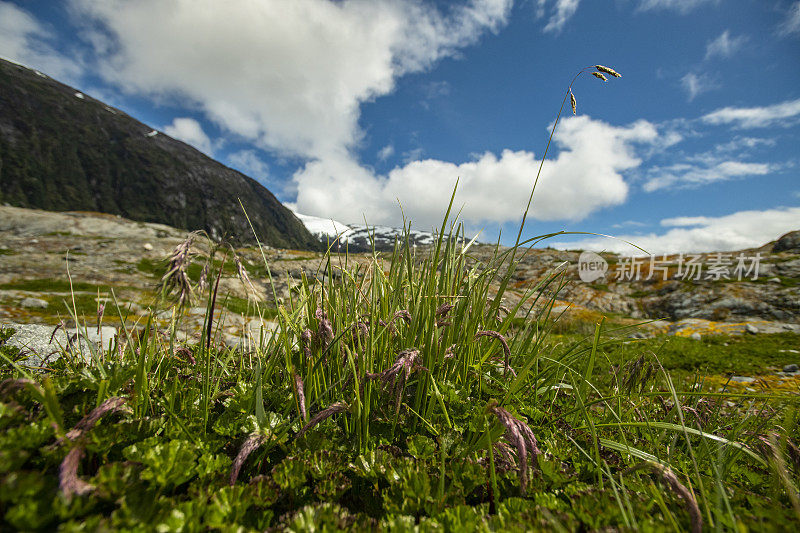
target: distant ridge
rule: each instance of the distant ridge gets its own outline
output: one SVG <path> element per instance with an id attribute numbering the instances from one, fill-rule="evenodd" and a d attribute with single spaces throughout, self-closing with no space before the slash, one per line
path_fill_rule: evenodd
<path id="1" fill-rule="evenodd" d="M 281 248 L 320 249 L 320 242 L 306 230 L 305 226 L 264 187 L 254 180 L 212 159 L 186 144 L 161 133 L 117 110 L 37 71 L 0 59 L 0 204 L 60 211 L 94 211 L 121 215 L 132 220 L 161 223 L 187 230 L 203 229 L 216 238 L 224 237 L 242 243 L 254 241 L 253 232 L 239 204 L 240 199 L 260 241 Z"/>

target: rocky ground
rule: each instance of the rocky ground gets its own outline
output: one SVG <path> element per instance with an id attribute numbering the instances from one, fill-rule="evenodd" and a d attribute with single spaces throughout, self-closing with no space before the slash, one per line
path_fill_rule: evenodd
<path id="1" fill-rule="evenodd" d="M 537 248 L 517 258 L 520 263 L 511 281 L 506 306 L 510 306 L 531 286 L 556 269 L 567 285 L 555 296 L 554 312 L 564 312 L 563 323 L 593 323 L 602 315 L 619 324 L 647 323 L 629 334 L 636 337 L 669 334 L 700 337 L 716 333 L 765 333 L 785 331 L 800 332 L 800 232 L 793 232 L 758 249 L 719 255 L 711 252 L 692 259 L 706 267 L 695 280 L 684 275 L 690 257 L 658 257 L 651 275 L 649 258 L 632 259 L 612 254 L 602 254 L 608 268 L 604 276 L 587 283 L 579 278 L 580 252 Z M 83 212 L 60 213 L 0 206 L 0 323 L 49 326 L 26 336 L 29 349 L 34 337 L 52 347 L 69 341 L 70 337 L 45 339 L 59 322 L 73 328 L 76 311 L 86 330 L 96 330 L 98 325 L 118 327 L 124 318 L 126 324 L 143 323 L 152 311 L 165 322 L 172 313 L 157 299 L 156 286 L 165 268 L 164 260 L 186 237 L 186 232 L 162 225 L 129 221 L 118 216 Z M 275 327 L 268 318 L 275 306 L 260 251 L 254 247 L 236 250 L 254 284 L 255 299 L 233 270 L 222 276 L 218 301 L 219 335 L 230 346 L 240 345 Z M 323 279 L 321 253 L 266 248 L 265 254 L 278 300 L 285 299 L 302 275 Z M 187 307 L 180 340 L 198 337 L 206 309 L 202 300 Z M 751 270 L 746 279 L 738 280 L 734 270 L 740 253 L 752 268 L 752 259 L 759 253 L 758 274 Z M 469 250 L 474 262 L 486 261 L 494 252 L 494 246 L 476 245 Z M 712 274 L 710 267 L 729 259 L 728 278 Z M 369 254 L 352 254 L 349 262 L 370 262 Z M 100 304 L 104 305 L 102 317 L 97 317 Z M 106 339 L 114 333 L 105 330 Z"/>

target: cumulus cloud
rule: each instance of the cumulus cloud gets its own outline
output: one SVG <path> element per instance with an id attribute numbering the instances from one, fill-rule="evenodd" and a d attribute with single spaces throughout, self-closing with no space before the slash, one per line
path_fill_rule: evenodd
<path id="1" fill-rule="evenodd" d="M 800 1 L 796 1 L 788 10 L 785 20 L 780 25 L 778 30 L 780 35 L 785 36 L 789 36 L 795 34 L 800 34 Z"/>
<path id="2" fill-rule="evenodd" d="M 562 30 L 566 23 L 576 12 L 580 4 L 580 0 L 554 0 L 550 18 L 543 30 L 546 33 L 550 32 L 554 33 L 558 33 Z M 543 17 L 549 0 L 539 0 L 538 5 L 537 13 L 539 17 Z"/>
<path id="3" fill-rule="evenodd" d="M 386 176 L 380 176 L 348 159 L 315 161 L 308 164 L 294 176 L 298 191 L 296 206 L 299 212 L 350 222 L 366 219 L 371 224 L 395 223 L 399 217 L 398 201 L 415 227 L 426 228 L 440 224 L 455 183 L 459 179 L 458 193 L 455 202 L 457 209 L 463 206 L 462 219 L 474 225 L 491 222 L 502 223 L 518 219 L 524 210 L 540 161 L 532 152 L 504 150 L 499 156 L 488 151 L 467 162 L 459 164 L 429 159 L 411 162 L 393 169 Z M 651 144 L 658 141 L 658 130 L 649 122 L 641 121 L 619 128 L 583 115 L 563 120 L 554 140 L 560 151 L 555 158 L 546 162 L 536 191 L 530 216 L 539 220 L 582 219 L 598 209 L 623 203 L 627 197 L 628 187 L 622 173 L 639 165 L 642 161 L 636 156 L 635 148 L 638 143 Z"/>
<path id="4" fill-rule="evenodd" d="M 211 140 L 202 128 L 199 122 L 192 118 L 181 117 L 183 118 L 175 118 L 171 124 L 164 127 L 163 131 L 168 135 L 174 138 L 182 141 L 190 145 L 208 155 L 213 157 L 213 145 Z"/>
<path id="5" fill-rule="evenodd" d="M 790 231 L 800 229 L 800 207 L 788 207 L 759 211 L 742 211 L 719 217 L 682 217 L 662 220 L 662 226 L 670 228 L 662 234 L 652 233 L 645 235 L 618 235 L 619 240 L 604 238 L 592 238 L 569 243 L 555 243 L 556 247 L 574 249 L 579 248 L 598 251 L 606 250 L 624 254 L 641 255 L 641 252 L 621 240 L 626 240 L 636 244 L 652 254 L 719 251 L 733 251 L 761 246 Z"/>
<path id="6" fill-rule="evenodd" d="M 796 99 L 769 106 L 744 108 L 740 107 L 724 107 L 701 117 L 703 122 L 716 125 L 729 124 L 742 128 L 752 128 L 769 127 L 774 125 L 787 126 L 797 123 L 800 112 L 800 99 Z"/>
<path id="7" fill-rule="evenodd" d="M 691 101 L 700 94 L 713 90 L 720 86 L 710 77 L 706 74 L 701 74 L 689 73 L 681 78 L 681 83 L 688 96 L 689 101 Z"/>
<path id="8" fill-rule="evenodd" d="M 78 63 L 60 54 L 48 43 L 53 37 L 49 31 L 27 12 L 15 5 L 7 2 L 0 2 L 0 56 L 8 60 L 43 71 L 63 81 L 72 82 L 80 75 L 81 69 Z"/>
<path id="9" fill-rule="evenodd" d="M 653 167 L 647 172 L 650 177 L 643 187 L 646 193 L 668 188 L 683 188 L 696 187 L 710 183 L 749 176 L 768 174 L 773 169 L 769 164 L 759 163 L 750 163 L 738 161 L 716 161 L 710 164 L 701 165 L 681 163 L 665 167 Z"/>
<path id="10" fill-rule="evenodd" d="M 733 56 L 747 41 L 747 37 L 743 36 L 731 37 L 729 30 L 725 30 L 721 35 L 707 44 L 705 58 L 707 60 L 717 57 L 726 58 Z"/>
<path id="11" fill-rule="evenodd" d="M 363 137 L 358 124 L 360 104 L 392 91 L 398 76 L 428 68 L 438 60 L 476 42 L 486 31 L 496 31 L 505 23 L 513 0 L 471 0 L 442 12 L 429 3 L 412 0 L 312 0 L 241 2 L 155 0 L 123 1 L 72 0 L 77 14 L 92 23 L 84 32 L 91 35 L 101 76 L 127 91 L 187 98 L 221 127 L 284 155 L 323 159 L 344 157 Z"/>

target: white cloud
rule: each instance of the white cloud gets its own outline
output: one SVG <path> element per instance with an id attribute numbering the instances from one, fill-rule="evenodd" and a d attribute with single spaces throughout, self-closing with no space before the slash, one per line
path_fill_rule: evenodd
<path id="1" fill-rule="evenodd" d="M 560 33 L 568 20 L 575 14 L 580 4 L 580 0 L 554 0 L 554 5 L 552 9 L 552 13 L 543 31 L 545 32 Z M 549 0 L 539 0 L 537 12 L 539 17 L 544 16 L 545 11 L 545 7 Z"/>
<path id="2" fill-rule="evenodd" d="M 489 152 L 479 155 L 472 161 L 458 164 L 430 159 L 410 162 L 389 172 L 387 176 L 376 176 L 369 170 L 348 159 L 317 161 L 311 162 L 294 176 L 298 188 L 297 209 L 301 212 L 351 222 L 367 219 L 370 224 L 397 223 L 400 218 L 398 199 L 408 217 L 418 229 L 439 225 L 455 184 L 459 178 L 459 188 L 455 203 L 456 209 L 463 207 L 461 218 L 472 225 L 494 222 L 502 223 L 519 219 L 524 209 L 540 162 L 531 152 L 505 150 L 498 156 Z M 634 146 L 638 143 L 652 144 L 658 141 L 658 132 L 652 124 L 642 120 L 621 128 L 583 116 L 564 119 L 555 136 L 555 143 L 561 150 L 555 158 L 546 162 L 536 192 L 530 217 L 540 220 L 579 220 L 599 209 L 623 203 L 627 197 L 628 187 L 621 172 L 637 167 L 642 162 L 636 156 Z"/>
<path id="3" fill-rule="evenodd" d="M 385 161 L 394 154 L 395 150 L 393 144 L 388 144 L 382 148 L 378 151 L 377 156 L 378 160 L 382 162 Z"/>
<path id="4" fill-rule="evenodd" d="M 760 146 L 774 146 L 777 141 L 773 138 L 764 138 L 741 136 L 736 136 L 731 141 L 717 145 L 714 149 L 718 152 L 724 153 L 749 151 Z"/>
<path id="5" fill-rule="evenodd" d="M 712 3 L 716 4 L 719 0 L 640 0 L 640 10 L 667 9 L 678 11 L 680 13 L 684 14 L 702 5 Z"/>
<path id="6" fill-rule="evenodd" d="M 734 55 L 747 41 L 747 37 L 743 36 L 735 37 L 731 38 L 729 30 L 725 30 L 721 35 L 707 44 L 706 49 L 705 59 L 708 60 L 715 57 L 728 58 Z"/>
<path id="7" fill-rule="evenodd" d="M 688 227 L 706 225 L 713 219 L 703 216 L 685 216 L 683 217 L 678 217 L 663 219 L 660 221 L 660 225 L 664 227 Z"/>
<path id="8" fill-rule="evenodd" d="M 689 73 L 681 78 L 681 83 L 688 96 L 689 101 L 692 101 L 698 95 L 715 89 L 720 86 L 706 74 L 701 74 Z"/>
<path id="9" fill-rule="evenodd" d="M 60 54 L 47 42 L 53 38 L 49 31 L 39 23 L 27 12 L 17 6 L 7 2 L 0 2 L 0 57 L 44 72 L 64 82 L 73 83 L 80 75 L 81 69 L 77 62 Z"/>
<path id="10" fill-rule="evenodd" d="M 642 227 L 647 226 L 647 224 L 639 221 L 632 220 L 628 220 L 622 222 L 613 224 L 612 227 L 616 229 L 620 229 L 626 227 Z"/>
<path id="11" fill-rule="evenodd" d="M 715 161 L 704 166 L 683 163 L 672 165 L 668 167 L 653 167 L 648 172 L 650 177 L 643 187 L 646 192 L 652 192 L 667 188 L 683 188 L 700 186 L 710 183 L 748 176 L 768 174 L 772 169 L 770 165 L 762 163 L 748 163 L 737 161 Z"/>
<path id="12" fill-rule="evenodd" d="M 346 158 L 363 136 L 358 124 L 361 103 L 391 92 L 398 76 L 428 68 L 438 60 L 476 42 L 486 31 L 497 31 L 506 21 L 513 0 L 470 0 L 448 10 L 446 16 L 430 4 L 414 0 L 312 0 L 241 2 L 155 0 L 123 1 L 72 0 L 77 14 L 103 30 L 92 34 L 100 75 L 125 90 L 142 94 L 161 94 L 189 100 L 220 126 L 283 155 L 311 158 Z"/>
<path id="13" fill-rule="evenodd" d="M 202 127 L 198 121 L 192 118 L 175 118 L 171 124 L 164 127 L 163 130 L 166 134 L 174 138 L 182 141 L 190 145 L 208 155 L 213 157 L 213 147 L 212 142 L 205 132 L 203 131 Z"/>
<path id="14" fill-rule="evenodd" d="M 779 25 L 779 34 L 783 36 L 787 36 L 800 33 L 800 1 L 796 1 L 789 9 L 785 20 Z"/>
<path id="15" fill-rule="evenodd" d="M 689 252 L 731 251 L 758 247 L 781 236 L 787 232 L 800 229 L 800 206 L 759 211 L 742 211 L 719 217 L 682 217 L 663 220 L 661 225 L 672 228 L 661 234 L 651 233 L 647 235 L 618 235 L 619 240 L 604 238 L 593 238 L 567 243 L 558 243 L 553 245 L 560 248 L 614 251 L 623 254 L 643 255 L 640 251 L 621 241 L 627 240 L 645 249 L 648 253 L 655 254 Z"/>
<path id="16" fill-rule="evenodd" d="M 756 128 L 777 125 L 791 125 L 797 122 L 797 118 L 800 114 L 800 99 L 796 99 L 764 107 L 739 108 L 735 107 L 725 107 L 703 116 L 702 120 L 707 123 L 716 125 L 725 124 L 732 124 L 741 128 Z"/>
<path id="17" fill-rule="evenodd" d="M 254 150 L 246 149 L 229 154 L 226 158 L 230 165 L 249 176 L 262 182 L 263 183 L 269 175 L 269 166 L 262 160 L 258 156 Z"/>

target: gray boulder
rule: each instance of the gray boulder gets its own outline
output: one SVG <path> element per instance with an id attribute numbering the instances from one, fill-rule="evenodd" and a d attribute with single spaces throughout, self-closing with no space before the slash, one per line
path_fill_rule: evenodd
<path id="1" fill-rule="evenodd" d="M 24 308 L 41 309 L 46 309 L 48 306 L 48 302 L 44 300 L 36 298 L 29 297 L 21 300 L 19 305 Z"/>
<path id="2" fill-rule="evenodd" d="M 58 328 L 52 325 L 32 324 L 0 323 L 0 328 L 11 328 L 16 332 L 6 341 L 5 345 L 19 349 L 25 358 L 18 362 L 23 366 L 37 367 L 57 359 L 67 352 L 77 355 L 85 362 L 89 362 L 93 359 L 92 354 L 98 354 L 100 350 L 106 351 L 110 348 L 117 333 L 116 328 L 108 326 L 101 327 L 99 333 L 96 328 L 81 328 L 79 332 L 74 328 Z"/>

